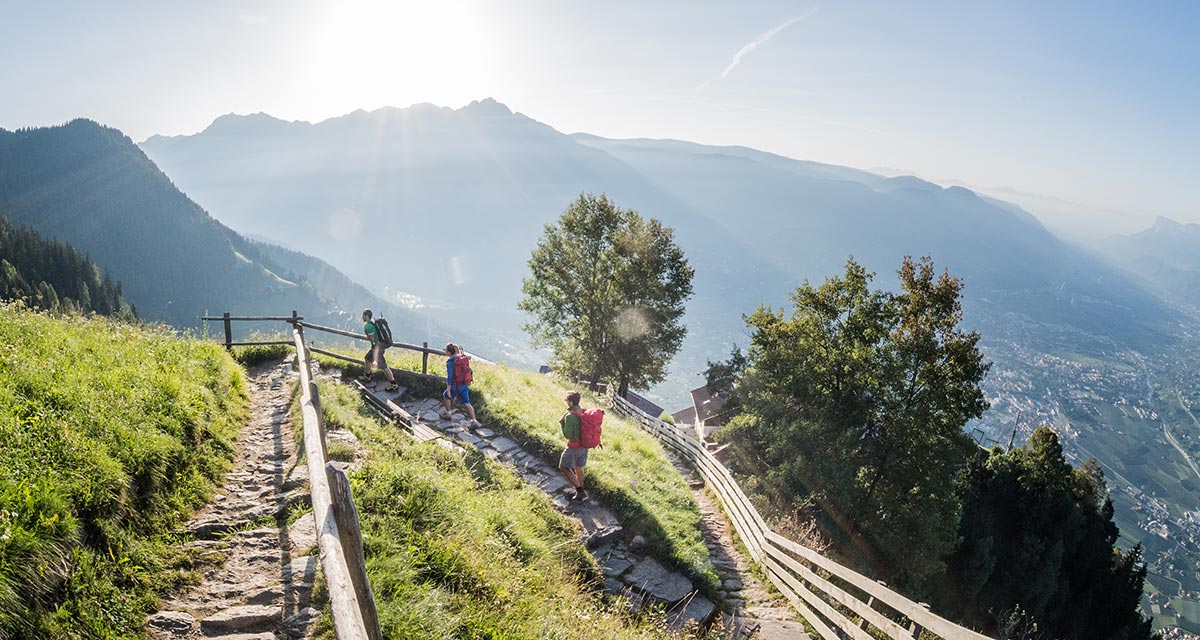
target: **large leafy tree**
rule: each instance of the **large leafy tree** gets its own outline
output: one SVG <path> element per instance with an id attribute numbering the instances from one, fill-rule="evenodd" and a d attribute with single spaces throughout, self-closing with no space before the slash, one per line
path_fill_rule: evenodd
<path id="1" fill-rule="evenodd" d="M 1118 535 L 1102 472 L 1093 459 L 1074 469 L 1065 459 L 1056 433 L 1043 427 L 1035 431 L 1025 446 L 1006 452 L 998 448 L 974 457 L 959 480 L 965 510 L 960 526 L 961 544 L 950 558 L 946 582 L 939 595 L 948 609 L 956 610 L 973 623 L 987 626 L 1015 610 L 1029 616 L 1047 636 L 1064 639 L 1143 640 L 1151 637 L 1151 623 L 1138 613 L 1145 573 L 1139 545 L 1124 553 L 1114 548 Z"/>
<path id="2" fill-rule="evenodd" d="M 955 548 L 961 506 L 954 488 L 955 471 L 974 445 L 961 431 L 967 421 L 981 415 L 988 405 L 979 386 L 989 367 L 978 348 L 979 335 L 960 330 L 962 282 L 946 273 L 937 274 L 931 261 L 906 258 L 899 270 L 899 292 L 871 289 L 872 275 L 851 258 L 843 275 L 814 286 L 806 282 L 792 295 L 792 314 L 761 308 L 746 320 L 752 332 L 748 368 L 733 392 L 744 410 L 722 437 L 734 443 L 734 465 L 756 478 L 759 487 L 780 506 L 791 507 L 806 500 L 815 502 L 842 537 L 843 547 L 892 581 L 911 587 L 925 586 L 925 579 L 944 569 L 943 559 Z"/>
<path id="3" fill-rule="evenodd" d="M 534 317 L 525 327 L 536 345 L 552 348 L 555 367 L 569 375 L 616 382 L 622 395 L 631 387 L 644 387 L 663 380 L 666 364 L 678 350 L 687 331 L 682 322 L 685 301 L 692 296 L 693 271 L 673 237 L 673 231 L 654 218 L 646 219 L 635 211 L 618 207 L 604 195 L 581 194 L 565 211 L 556 223 L 547 225 L 529 261 L 531 274 L 523 283 L 523 297 L 518 307 Z"/>

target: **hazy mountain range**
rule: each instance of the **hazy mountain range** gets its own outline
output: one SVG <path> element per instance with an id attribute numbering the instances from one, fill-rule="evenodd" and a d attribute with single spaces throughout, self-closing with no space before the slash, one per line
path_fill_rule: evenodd
<path id="1" fill-rule="evenodd" d="M 911 177 L 889 178 L 854 169 L 792 159 L 740 147 L 715 147 L 670 140 L 609 140 L 584 134 L 565 135 L 489 99 L 455 110 L 427 105 L 356 112 L 315 124 L 282 121 L 266 115 L 223 116 L 198 135 L 148 138 L 141 146 L 184 190 L 238 231 L 269 238 L 324 259 L 372 289 L 407 292 L 446 312 L 446 323 L 454 326 L 507 331 L 520 341 L 515 304 L 529 253 L 542 229 L 581 191 L 600 192 L 671 225 L 697 270 L 696 297 L 689 307 L 691 335 L 674 373 L 693 382 L 705 358 L 722 354 L 739 334 L 740 316 L 762 304 L 783 304 L 796 283 L 837 273 L 850 254 L 880 274 L 886 284 L 904 255 L 928 255 L 967 281 L 970 312 L 986 312 L 986 302 L 1005 298 L 1002 310 L 1096 334 L 1104 339 L 1156 343 L 1168 340 L 1176 316 L 1156 299 L 1110 267 L 1048 233 L 1034 217 L 1017 207 L 959 187 L 945 188 Z"/>

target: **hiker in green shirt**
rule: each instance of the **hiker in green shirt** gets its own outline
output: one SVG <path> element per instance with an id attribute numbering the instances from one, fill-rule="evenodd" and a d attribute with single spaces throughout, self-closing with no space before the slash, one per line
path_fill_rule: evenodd
<path id="1" fill-rule="evenodd" d="M 560 457 L 559 469 L 563 476 L 574 490 L 569 496 L 572 499 L 584 500 L 589 496 L 583 487 L 584 481 L 584 468 L 587 463 L 589 449 L 583 446 L 582 439 L 582 423 L 579 415 L 582 410 L 580 406 L 581 394 L 575 390 L 566 395 L 565 400 L 568 406 L 568 410 L 560 420 L 561 431 L 567 443 Z"/>
<path id="2" fill-rule="evenodd" d="M 374 322 L 372 321 L 373 313 L 370 309 L 363 309 L 362 318 L 365 324 L 364 331 L 372 345 L 364 357 L 364 372 L 360 379 L 364 384 L 373 385 L 371 372 L 374 365 L 382 369 L 388 382 L 385 391 L 396 391 L 398 387 L 393 374 L 386 362 L 384 355 L 385 346 L 379 337 L 379 333 Z"/>

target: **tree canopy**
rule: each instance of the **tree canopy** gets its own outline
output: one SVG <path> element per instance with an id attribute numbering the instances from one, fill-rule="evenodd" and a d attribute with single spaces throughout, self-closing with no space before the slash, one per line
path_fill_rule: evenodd
<path id="1" fill-rule="evenodd" d="M 123 299 L 120 285 L 103 272 L 82 252 L 67 244 L 43 238 L 35 231 L 26 227 L 16 227 L 4 216 L 0 214 L 0 300 L 20 300 L 33 307 L 54 311 L 91 312 L 128 319 L 136 317 L 133 310 Z"/>
<path id="2" fill-rule="evenodd" d="M 960 281 L 946 273 L 937 275 L 932 261 L 905 259 L 899 271 L 899 293 L 870 289 L 872 275 L 851 258 L 843 274 L 815 287 L 806 281 L 792 296 L 793 314 L 761 308 L 746 320 L 752 332 L 747 369 L 733 392 L 744 411 L 721 436 L 734 444 L 734 466 L 763 480 L 762 488 L 780 506 L 792 507 L 806 500 L 815 501 L 844 538 L 844 545 L 891 582 L 912 587 L 945 568 L 942 559 L 954 549 L 960 510 L 953 483 L 956 469 L 974 445 L 961 431 L 967 421 L 982 414 L 988 405 L 978 385 L 989 368 L 977 346 L 979 334 L 961 331 Z"/>
<path id="3" fill-rule="evenodd" d="M 530 276 L 523 281 L 523 297 L 518 306 L 534 318 L 524 326 L 536 345 L 552 348 L 555 368 L 569 375 L 616 382 L 622 395 L 631 387 L 646 387 L 664 379 L 667 362 L 678 350 L 687 331 L 682 322 L 685 301 L 691 297 L 693 270 L 673 237 L 673 230 L 653 218 L 645 219 L 636 211 L 619 208 L 604 195 L 581 194 L 564 212 L 556 223 L 547 225 L 529 261 Z"/>
<path id="4" fill-rule="evenodd" d="M 998 448 L 974 457 L 959 480 L 964 512 L 959 528 L 960 545 L 950 558 L 947 579 L 938 596 L 945 606 L 977 624 L 988 625 L 1018 609 L 1036 624 L 1045 637 L 1078 640 L 1088 639 L 1139 640 L 1151 637 L 1150 622 L 1137 612 L 1146 572 L 1142 562 L 1140 545 L 1124 553 L 1114 548 L 1118 535 L 1102 472 L 1094 459 L 1075 469 L 1065 459 L 1057 435 L 1046 427 L 1037 429 L 1025 446 L 1006 452 Z"/>

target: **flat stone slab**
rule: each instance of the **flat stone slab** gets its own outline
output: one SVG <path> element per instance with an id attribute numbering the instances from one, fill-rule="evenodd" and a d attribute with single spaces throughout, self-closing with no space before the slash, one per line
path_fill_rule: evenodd
<path id="1" fill-rule="evenodd" d="M 560 476 L 554 475 L 556 476 L 551 476 L 542 481 L 537 483 L 539 487 L 548 493 L 555 493 L 563 490 L 568 487 L 568 483 Z"/>
<path id="2" fill-rule="evenodd" d="M 594 531 L 586 537 L 585 544 L 588 549 L 597 549 L 606 544 L 614 541 L 621 535 L 623 528 L 618 525 L 612 525 L 598 529 Z"/>
<path id="3" fill-rule="evenodd" d="M 188 635 L 194 627 L 196 622 L 193 616 L 185 612 L 171 611 L 162 611 L 147 617 L 146 624 L 152 631 L 157 631 L 157 637 L 182 637 Z"/>
<path id="4" fill-rule="evenodd" d="M 508 452 L 518 448 L 517 443 L 505 437 L 498 437 L 491 442 L 491 446 L 502 453 Z"/>
<path id="5" fill-rule="evenodd" d="M 318 558 L 314 555 L 292 560 L 287 567 L 285 577 L 293 582 L 307 582 L 311 583 L 315 578 L 317 567 Z"/>
<path id="6" fill-rule="evenodd" d="M 604 574 L 609 577 L 618 577 L 634 565 L 634 562 L 626 558 L 614 557 L 609 557 L 603 564 L 602 569 Z"/>
<path id="7" fill-rule="evenodd" d="M 201 628 L 203 632 L 220 631 L 249 631 L 259 627 L 268 626 L 280 620 L 281 616 L 280 606 L 252 605 L 232 607 L 216 613 L 201 621 Z"/>
<path id="8" fill-rule="evenodd" d="M 485 428 L 478 428 L 473 432 L 477 435 L 484 438 L 492 438 L 495 436 L 495 432 L 493 430 Z"/>
<path id="9" fill-rule="evenodd" d="M 674 629 L 679 629 L 691 624 L 704 626 L 716 611 L 715 605 L 705 597 L 697 593 L 674 611 L 668 613 L 668 625 Z"/>
<path id="10" fill-rule="evenodd" d="M 298 635 L 302 635 L 307 636 L 309 627 L 317 621 L 322 615 L 321 611 L 315 608 L 307 607 L 302 609 L 284 621 L 284 626 Z"/>
<path id="11" fill-rule="evenodd" d="M 317 532 L 315 520 L 315 516 L 310 512 L 298 519 L 288 530 L 288 538 L 295 555 L 305 555 L 317 546 Z"/>
<path id="12" fill-rule="evenodd" d="M 187 528 L 187 532 L 198 538 L 211 538 L 216 535 L 227 533 L 233 530 L 233 524 L 227 521 L 205 521 L 193 523 Z"/>
<path id="13" fill-rule="evenodd" d="M 240 633 L 234 634 L 210 635 L 205 635 L 205 640 L 276 640 L 275 634 L 271 632 L 263 632 L 261 633 L 250 633 L 244 634 Z"/>
<path id="14" fill-rule="evenodd" d="M 806 640 L 810 637 L 806 633 L 804 625 L 798 622 L 766 619 L 756 620 L 759 626 L 754 636 L 755 640 Z"/>
<path id="15" fill-rule="evenodd" d="M 668 570 L 652 558 L 647 558 L 639 563 L 624 576 L 623 580 L 628 584 L 647 593 L 655 599 L 667 603 L 674 603 L 689 595 L 693 590 L 692 582 L 682 574 Z"/>

